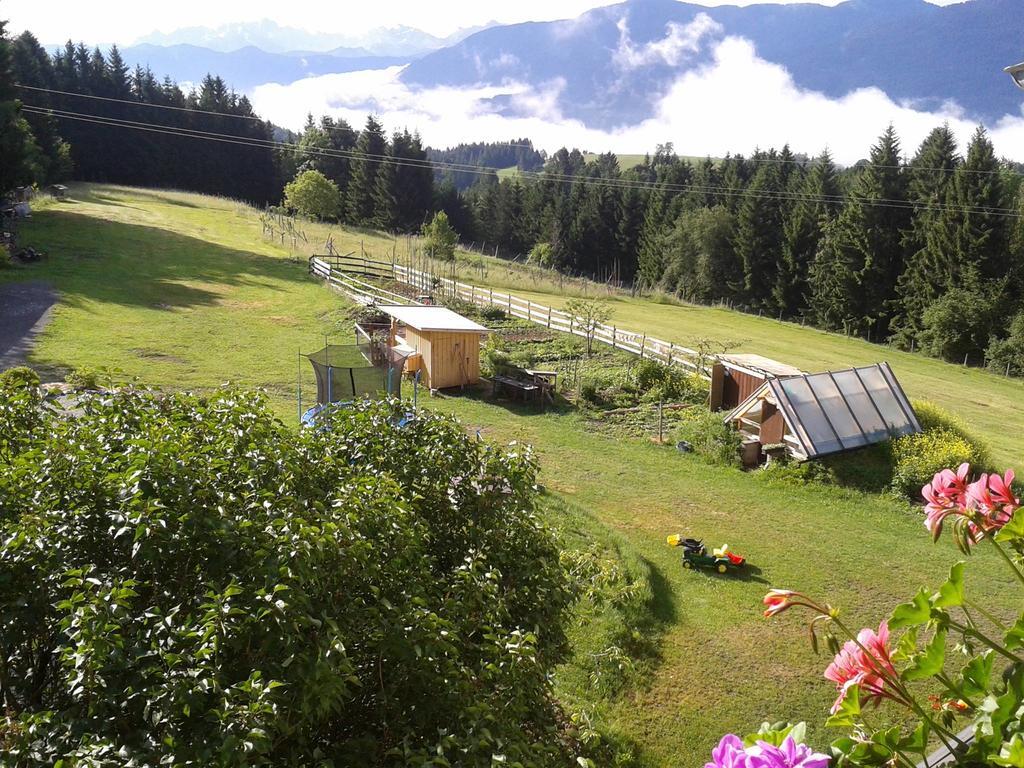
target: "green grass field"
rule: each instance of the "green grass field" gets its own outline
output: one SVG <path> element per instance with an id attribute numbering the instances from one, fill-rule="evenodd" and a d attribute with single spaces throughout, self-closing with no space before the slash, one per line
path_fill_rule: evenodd
<path id="1" fill-rule="evenodd" d="M 754 730 L 763 720 L 808 720 L 812 737 L 822 746 L 831 736 L 821 727 L 834 693 L 820 675 L 828 660 L 811 655 L 799 617 L 787 615 L 769 623 L 761 617 L 760 600 L 769 585 L 804 589 L 840 605 L 852 623 L 876 622 L 923 584 L 938 585 L 956 556 L 950 541 L 933 546 L 916 511 L 888 498 L 838 488 L 777 484 L 639 439 L 623 439 L 595 432 L 585 419 L 571 412 L 540 413 L 470 396 L 420 399 L 425 406 L 452 412 L 488 440 L 525 442 L 535 446 L 555 512 L 563 500 L 575 508 L 570 524 L 604 530 L 645 578 L 647 619 L 637 639 L 652 649 L 643 674 L 614 698 L 597 695 L 581 668 L 601 634 L 585 625 L 576 628 L 578 663 L 559 674 L 559 689 L 571 707 L 588 711 L 604 725 L 634 743 L 644 766 L 701 767 L 722 732 Z M 304 260 L 293 260 L 287 248 L 263 239 L 256 212 L 231 202 L 192 195 L 76 185 L 70 202 L 43 205 L 23 231 L 25 242 L 50 253 L 42 264 L 0 271 L 0 280 L 45 279 L 58 289 L 62 300 L 30 360 L 45 372 L 106 365 L 165 388 L 209 389 L 229 380 L 267 388 L 280 415 L 294 424 L 297 352 L 318 350 L 325 332 L 347 341 L 344 301 L 307 277 Z M 813 368 L 889 359 L 912 395 L 947 404 L 993 442 L 1000 463 L 1015 459 L 1022 418 L 1014 406 L 1024 391 L 1020 383 L 789 325 L 728 312 L 615 298 L 616 323 L 684 343 L 695 335 L 745 341 L 741 348 Z M 680 531 L 747 554 L 754 567 L 744 579 L 684 571 L 664 536 Z M 976 555 L 968 586 L 1008 612 L 1013 604 L 1010 581 L 984 549 Z M 339 247 L 384 250 L 392 241 L 367 233 L 334 230 Z M 558 305 L 560 298 L 537 290 L 530 298 Z M 310 226 L 310 242 L 327 229 Z"/>

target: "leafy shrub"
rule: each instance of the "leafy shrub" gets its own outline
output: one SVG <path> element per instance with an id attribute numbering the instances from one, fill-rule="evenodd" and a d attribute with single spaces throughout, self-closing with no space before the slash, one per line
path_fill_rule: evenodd
<path id="1" fill-rule="evenodd" d="M 916 499 L 920 494 L 921 487 L 932 479 L 933 475 L 941 469 L 967 462 L 982 472 L 991 465 L 991 457 L 987 445 L 973 434 L 962 420 L 931 402 L 914 400 L 912 404 L 922 427 L 922 433 L 899 438 L 893 441 L 890 448 L 892 460 L 892 490 Z"/>
<path id="2" fill-rule="evenodd" d="M 342 196 L 336 183 L 317 170 L 308 170 L 300 172 L 284 189 L 285 206 L 290 210 L 296 211 L 300 214 L 321 220 L 336 219 L 341 212 Z"/>
<path id="3" fill-rule="evenodd" d="M 1008 337 L 1004 339 L 993 339 L 989 345 L 986 354 L 986 363 L 990 370 L 999 374 L 1009 374 L 1015 376 L 1024 376 L 1024 312 L 1020 312 L 1013 319 L 1010 324 Z"/>
<path id="4" fill-rule="evenodd" d="M 649 401 L 664 400 L 670 402 L 679 402 L 702 403 L 707 399 L 708 385 L 699 377 L 675 366 L 669 366 L 652 359 L 644 359 L 639 362 L 635 369 L 635 378 L 637 390 L 641 393 L 644 399 Z"/>
<path id="5" fill-rule="evenodd" d="M 580 397 L 584 400 L 595 405 L 600 404 L 601 400 L 600 393 L 601 382 L 596 378 L 591 375 L 581 381 L 579 389 Z"/>
<path id="6" fill-rule="evenodd" d="M 22 366 L 8 369 L 0 373 L 0 389 L 13 388 L 31 388 L 40 386 L 40 379 L 37 373 L 30 368 Z"/>
<path id="7" fill-rule="evenodd" d="M 422 232 L 425 239 L 424 246 L 428 253 L 434 257 L 443 260 L 452 261 L 455 257 L 455 250 L 459 236 L 450 223 L 447 213 L 439 210 L 434 216 L 430 223 L 424 226 Z"/>
<path id="8" fill-rule="evenodd" d="M 677 439 L 689 442 L 695 452 L 714 463 L 732 466 L 740 466 L 740 455 L 741 439 L 738 433 L 723 421 L 720 414 L 713 413 L 701 408 L 694 408 L 686 411 Z"/>
<path id="9" fill-rule="evenodd" d="M 101 384 L 109 381 L 109 376 L 105 371 L 88 368 L 76 368 L 71 373 L 66 376 L 66 382 L 75 387 L 81 389 L 95 390 L 100 388 Z"/>
<path id="10" fill-rule="evenodd" d="M 230 390 L 206 398 L 184 394 L 163 396 L 127 390 L 82 399 L 83 414 L 72 419 L 45 411 L 36 391 L 7 386 L 0 391 L 0 678 L 5 709 L 0 744 L 7 761 L 20 766 L 83 765 L 490 765 L 494 754 L 511 764 L 564 765 L 569 762 L 554 727 L 549 674 L 564 652 L 563 619 L 570 594 L 554 539 L 535 511 L 536 463 L 523 450 L 502 451 L 470 438 L 453 418 L 425 414 L 404 430 L 394 426 L 405 410 L 398 403 L 364 404 L 337 414 L 321 429 L 292 433 L 272 417 L 262 397 Z"/>
<path id="11" fill-rule="evenodd" d="M 918 434 L 905 436 L 893 441 L 892 448 L 894 463 L 892 487 L 894 491 L 915 499 L 919 498 L 922 487 L 929 482 L 936 473 L 947 467 L 956 467 L 965 462 L 980 469 L 988 465 L 989 459 L 985 449 L 970 441 L 959 431 L 946 427 L 934 427 Z"/>
<path id="12" fill-rule="evenodd" d="M 506 311 L 496 305 L 489 305 L 478 310 L 479 315 L 484 321 L 499 322 L 506 320 Z"/>

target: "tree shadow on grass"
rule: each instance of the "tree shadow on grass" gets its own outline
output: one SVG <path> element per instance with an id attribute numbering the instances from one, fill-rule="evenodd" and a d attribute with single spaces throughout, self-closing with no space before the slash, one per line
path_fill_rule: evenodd
<path id="1" fill-rule="evenodd" d="M 283 290 L 276 281 L 308 282 L 307 270 L 287 260 L 224 247 L 207 241 L 158 228 L 103 220 L 69 211 L 51 209 L 41 212 L 24 230 L 24 242 L 47 253 L 49 258 L 24 270 L 24 279 L 47 279 L 60 291 L 63 305 L 78 306 L 87 301 L 173 311 L 218 304 L 224 300 L 223 288 L 254 287 L 274 291 Z"/>

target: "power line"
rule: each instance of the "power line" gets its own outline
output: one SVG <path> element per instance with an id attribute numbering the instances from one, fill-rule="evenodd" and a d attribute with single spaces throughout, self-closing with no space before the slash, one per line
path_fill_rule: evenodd
<path id="1" fill-rule="evenodd" d="M 174 127 L 48 108 L 24 104 L 23 109 L 30 113 L 95 124 L 265 149 L 286 150 L 329 157 L 352 159 L 371 159 L 375 162 L 402 167 L 434 169 L 438 167 L 488 177 L 500 169 L 475 166 L 468 166 L 411 158 L 395 158 L 387 155 L 367 154 L 356 151 L 307 147 L 292 143 L 253 137 L 242 137 L 195 129 Z M 616 179 L 558 174 L 547 171 L 536 172 L 522 171 L 523 176 L 541 181 L 552 181 L 571 184 L 577 183 L 615 189 L 637 189 L 648 191 L 700 192 L 713 195 L 756 198 L 795 202 L 804 201 L 843 204 L 847 199 L 837 195 L 811 195 L 783 190 L 773 191 L 691 184 L 660 184 L 655 181 Z M 1021 214 L 1013 209 L 982 206 L 954 206 L 938 203 L 926 203 L 880 198 L 873 198 L 860 201 L 873 206 L 912 210 L 963 211 L 1020 218 Z"/>
<path id="2" fill-rule="evenodd" d="M 273 124 L 271 121 L 255 116 L 220 113 L 194 108 L 141 102 L 134 100 L 100 96 L 67 91 L 15 84 L 16 87 L 31 91 L 61 95 L 140 107 L 146 107 L 251 121 L 263 124 Z M 1005 172 L 1017 175 L 1024 175 L 1019 172 L 1008 169 L 987 170 L 956 167 L 937 167 L 915 166 L 911 163 L 891 164 L 864 162 L 850 167 L 869 167 L 894 170 L 908 169 L 933 172 L 954 173 L 959 170 L 966 173 L 989 175 L 998 175 Z M 732 157 L 742 158 L 744 162 L 759 163 L 795 164 L 804 167 L 810 167 L 818 162 L 816 158 L 805 160 L 795 158 L 789 159 L 778 157 L 745 157 L 740 154 Z M 476 143 L 536 150 L 532 142 L 527 144 L 494 141 L 492 142 L 468 142 L 468 144 Z M 339 126 L 333 126 L 328 130 L 344 130 Z M 442 150 L 434 148 L 437 152 L 443 152 L 451 149 Z M 676 158 L 683 156 L 677 153 L 673 153 Z M 648 156 L 650 153 L 634 153 Z M 592 153 L 598 155 L 602 153 Z"/>

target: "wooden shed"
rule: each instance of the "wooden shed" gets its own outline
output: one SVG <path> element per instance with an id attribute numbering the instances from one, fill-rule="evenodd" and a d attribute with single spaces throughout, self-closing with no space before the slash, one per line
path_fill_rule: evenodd
<path id="1" fill-rule="evenodd" d="M 416 353 L 408 359 L 407 369 L 421 371 L 421 383 L 432 389 L 442 389 L 478 383 L 480 379 L 480 355 L 481 337 L 491 333 L 488 329 L 444 306 L 393 305 L 378 308 L 392 318 L 393 339 L 401 328 L 404 339 L 403 344 Z"/>
<path id="2" fill-rule="evenodd" d="M 792 366 L 755 354 L 718 355 L 712 369 L 711 394 L 711 411 L 733 410 L 746 400 L 769 379 L 803 375 L 803 371 Z"/>

